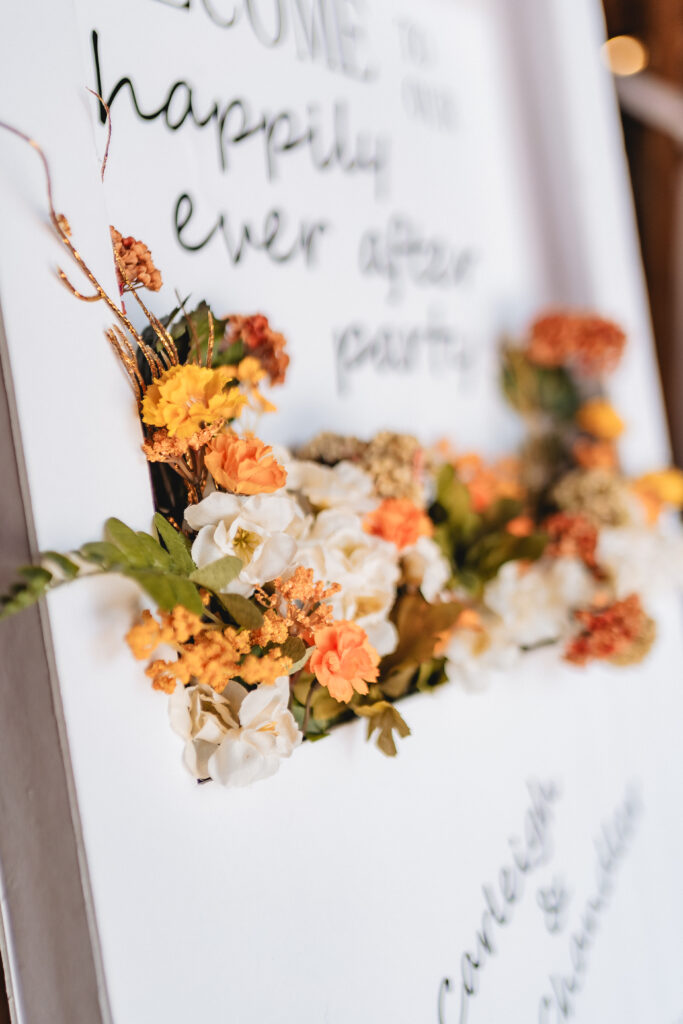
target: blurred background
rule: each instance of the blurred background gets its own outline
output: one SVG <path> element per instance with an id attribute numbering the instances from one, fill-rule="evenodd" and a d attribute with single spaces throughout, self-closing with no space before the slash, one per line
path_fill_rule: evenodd
<path id="1" fill-rule="evenodd" d="M 621 108 L 624 134 L 630 169 L 643 258 L 650 298 L 653 323 L 676 462 L 683 466 L 683 0 L 604 0 L 608 37 L 602 56 L 613 71 Z"/>

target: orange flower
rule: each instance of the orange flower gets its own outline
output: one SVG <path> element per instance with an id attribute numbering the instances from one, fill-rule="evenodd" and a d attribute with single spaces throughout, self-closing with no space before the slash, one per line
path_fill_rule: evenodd
<path id="1" fill-rule="evenodd" d="M 617 601 L 603 610 L 582 610 L 575 613 L 576 620 L 583 626 L 583 631 L 571 641 L 565 653 L 566 660 L 578 665 L 584 665 L 592 659 L 606 660 L 616 664 L 635 664 L 647 654 L 655 638 L 655 624 L 646 614 L 637 595 L 633 594 L 623 600 Z"/>
<path id="2" fill-rule="evenodd" d="M 354 622 L 338 621 L 315 632 L 315 649 L 309 661 L 309 667 L 322 686 L 326 687 L 332 697 L 339 702 L 348 703 L 355 692 L 368 694 L 368 682 L 375 682 L 379 674 L 379 655 L 370 643 L 364 630 Z"/>
<path id="3" fill-rule="evenodd" d="M 208 446 L 205 461 L 207 467 L 216 483 L 230 492 L 246 495 L 253 495 L 263 493 L 272 493 L 284 486 L 287 476 L 285 469 L 278 463 L 272 453 L 272 448 L 252 435 L 241 438 L 231 434 L 224 433 L 215 438 Z"/>
<path id="4" fill-rule="evenodd" d="M 258 359 L 269 378 L 271 386 L 284 383 L 289 357 L 285 352 L 286 342 L 282 334 L 272 330 L 266 317 L 260 314 L 250 316 L 233 316 L 229 318 L 230 330 L 226 334 L 225 344 L 229 345 L 240 338 L 250 354 Z"/>
<path id="5" fill-rule="evenodd" d="M 582 468 L 591 469 L 596 468 L 612 470 L 617 468 L 618 461 L 616 447 L 611 441 L 593 441 L 587 438 L 580 438 L 573 444 L 572 454 L 577 464 Z"/>
<path id="6" fill-rule="evenodd" d="M 507 533 L 518 538 L 529 537 L 534 531 L 534 523 L 532 518 L 528 515 L 520 515 L 508 521 L 505 528 Z"/>
<path id="7" fill-rule="evenodd" d="M 519 480 L 520 468 L 518 460 L 513 457 L 502 458 L 488 466 L 481 457 L 474 453 L 468 453 L 454 459 L 453 464 L 459 479 L 464 483 L 468 490 L 474 511 L 482 512 L 500 498 L 510 498 L 517 499 L 522 497 L 523 491 Z"/>
<path id="8" fill-rule="evenodd" d="M 589 377 L 613 370 L 620 360 L 626 341 L 625 333 L 614 323 L 594 315 L 555 313 L 538 319 L 532 325 L 527 354 L 530 361 L 542 367 L 557 367 L 572 363 L 581 372 Z"/>
<path id="9" fill-rule="evenodd" d="M 548 533 L 550 540 L 545 553 L 551 557 L 575 557 L 581 559 L 590 570 L 597 570 L 596 553 L 598 538 L 598 530 L 592 522 L 581 514 L 571 515 L 564 513 L 558 513 L 549 517 L 544 524 L 544 530 Z"/>
<path id="10" fill-rule="evenodd" d="M 433 525 L 426 513 L 413 502 L 403 498 L 387 498 L 365 517 L 364 526 L 365 531 L 395 544 L 397 548 L 402 549 L 416 543 L 420 536 L 431 536 L 433 532 Z"/>
<path id="11" fill-rule="evenodd" d="M 581 430 L 597 439 L 604 441 L 614 441 L 624 432 L 624 423 L 612 405 L 607 399 L 598 397 L 585 401 L 578 410 L 576 416 L 576 423 Z"/>

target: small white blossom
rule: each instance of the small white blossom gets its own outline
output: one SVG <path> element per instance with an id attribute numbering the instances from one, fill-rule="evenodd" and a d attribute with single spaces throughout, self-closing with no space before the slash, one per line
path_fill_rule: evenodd
<path id="1" fill-rule="evenodd" d="M 377 504 L 373 480 L 363 469 L 348 461 L 342 461 L 331 467 L 313 462 L 293 459 L 286 461 L 287 476 L 287 490 L 300 492 L 316 510 L 339 508 L 359 513 L 367 512 Z"/>
<path id="2" fill-rule="evenodd" d="M 192 529 L 199 531 L 192 547 L 192 556 L 199 569 L 227 555 L 238 556 L 245 564 L 239 576 L 226 587 L 226 592 L 249 597 L 256 586 L 272 580 L 286 572 L 292 564 L 297 548 L 297 539 L 307 532 L 309 521 L 294 498 L 285 494 L 266 494 L 246 497 L 218 492 L 214 492 L 197 504 L 189 506 L 185 513 L 185 520 Z"/>

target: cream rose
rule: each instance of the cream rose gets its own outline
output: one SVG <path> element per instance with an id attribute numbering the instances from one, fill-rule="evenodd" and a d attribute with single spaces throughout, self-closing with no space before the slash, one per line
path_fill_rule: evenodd
<path id="1" fill-rule="evenodd" d="M 289 682 L 287 677 L 280 677 L 273 686 L 261 685 L 251 692 L 235 681 L 230 682 L 221 695 L 203 685 L 178 688 L 170 698 L 170 716 L 172 728 L 185 740 L 184 761 L 190 772 L 198 779 L 211 778 L 228 788 L 245 786 L 275 774 L 283 758 L 288 758 L 303 738 L 289 709 Z"/>
<path id="2" fill-rule="evenodd" d="M 316 510 L 339 508 L 359 513 L 367 512 L 377 504 L 373 481 L 369 474 L 351 462 L 343 461 L 332 467 L 313 462 L 290 459 L 286 461 L 287 476 L 287 490 L 300 492 Z"/>
<path id="3" fill-rule="evenodd" d="M 330 599 L 335 619 L 354 621 L 364 629 L 371 643 L 382 656 L 395 649 L 397 638 L 396 628 L 388 619 L 396 597 L 396 590 L 400 575 L 399 552 L 395 545 L 365 533 L 360 515 L 345 511 L 327 510 L 319 514 L 307 538 L 299 543 L 295 564 L 312 569 L 317 578 L 327 583 L 336 581 L 342 589 Z"/>

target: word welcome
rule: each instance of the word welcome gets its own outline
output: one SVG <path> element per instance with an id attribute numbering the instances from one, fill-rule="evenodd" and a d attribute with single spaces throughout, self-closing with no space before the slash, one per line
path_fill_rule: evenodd
<path id="1" fill-rule="evenodd" d="M 245 24 L 259 43 L 268 48 L 280 47 L 292 39 L 298 59 L 324 63 L 328 68 L 362 81 L 372 77 L 368 35 L 360 17 L 361 5 L 357 0 L 199 0 L 154 0 L 178 11 L 202 10 L 214 26 L 226 30 Z"/>
<path id="2" fill-rule="evenodd" d="M 555 803 L 560 795 L 559 787 L 552 781 L 543 784 L 535 781 L 528 784 L 531 804 L 524 817 L 523 840 L 516 837 L 509 839 L 512 855 L 511 861 L 500 868 L 496 885 L 483 885 L 485 907 L 482 913 L 480 929 L 476 932 L 473 950 L 466 951 L 461 955 L 459 980 L 460 1000 L 459 1024 L 467 1022 L 470 1002 L 478 993 L 480 976 L 492 956 L 496 954 L 496 932 L 509 924 L 515 906 L 523 898 L 525 879 L 551 859 L 553 853 L 551 831 Z M 449 977 L 443 977 L 438 996 L 438 1024 L 446 1024 L 449 1019 L 446 1012 L 447 995 L 455 988 Z"/>

